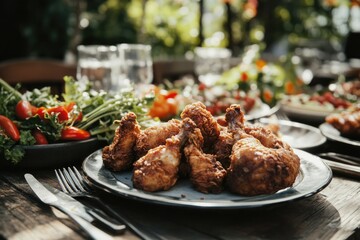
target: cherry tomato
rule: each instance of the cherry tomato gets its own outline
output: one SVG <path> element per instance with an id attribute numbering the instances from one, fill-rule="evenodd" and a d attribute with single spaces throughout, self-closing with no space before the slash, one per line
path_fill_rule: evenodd
<path id="1" fill-rule="evenodd" d="M 61 139 L 64 140 L 84 140 L 90 138 L 90 134 L 88 131 L 71 126 L 66 126 L 61 132 Z"/>
<path id="2" fill-rule="evenodd" d="M 42 119 L 46 118 L 44 117 L 46 108 L 44 107 L 40 107 L 36 112 L 37 115 Z"/>
<path id="3" fill-rule="evenodd" d="M 65 107 L 61 106 L 56 106 L 58 107 L 53 107 L 45 110 L 50 114 L 57 114 L 58 118 L 59 121 L 61 122 L 65 121 L 69 119 L 69 115 L 68 112 Z"/>
<path id="4" fill-rule="evenodd" d="M 37 113 L 38 109 L 38 108 L 32 105 L 31 104 L 29 101 L 22 100 L 18 102 L 15 109 L 16 115 L 19 119 L 24 120 L 30 117 L 31 117 Z"/>
<path id="5" fill-rule="evenodd" d="M 65 109 L 68 111 L 69 117 L 69 118 L 74 120 L 76 122 L 80 122 L 82 120 L 83 116 L 82 112 L 80 111 L 78 110 L 80 109 L 74 109 L 78 107 L 77 106 L 75 102 L 73 102 L 69 103 L 66 107 L 65 105 Z"/>
<path id="6" fill-rule="evenodd" d="M 32 131 L 32 136 L 35 138 L 37 146 L 38 145 L 43 145 L 48 144 L 48 142 L 45 135 L 40 131 L 40 130 L 36 129 Z"/>
<path id="7" fill-rule="evenodd" d="M 20 139 L 20 134 L 18 129 L 16 125 L 8 118 L 2 115 L 0 115 L 0 126 L 5 132 L 7 136 L 8 136 L 15 141 L 19 141 Z"/>
<path id="8" fill-rule="evenodd" d="M 41 119 L 43 119 L 45 118 L 45 114 L 48 113 L 49 115 L 54 114 L 56 114 L 58 117 L 59 122 L 63 122 L 69 119 L 69 115 L 68 112 L 65 107 L 61 106 L 57 106 L 57 107 L 48 108 L 40 107 L 37 111 L 37 113 Z"/>
<path id="9" fill-rule="evenodd" d="M 244 106 L 245 112 L 248 112 L 254 107 L 255 103 L 255 99 L 246 96 L 244 100 L 245 102 L 244 101 Z"/>
<path id="10" fill-rule="evenodd" d="M 165 98 L 167 99 L 171 98 L 175 98 L 178 94 L 179 93 L 175 90 L 170 90 L 166 93 Z"/>
<path id="11" fill-rule="evenodd" d="M 176 115 L 177 113 L 177 104 L 175 99 L 173 98 L 167 98 L 162 94 L 158 94 L 160 95 L 157 95 L 152 107 L 151 108 L 148 114 L 152 117 L 157 117 L 161 119 L 162 120 L 167 120 Z"/>
<path id="12" fill-rule="evenodd" d="M 200 83 L 198 87 L 198 90 L 201 91 L 205 90 L 206 89 L 206 85 L 204 83 Z"/>

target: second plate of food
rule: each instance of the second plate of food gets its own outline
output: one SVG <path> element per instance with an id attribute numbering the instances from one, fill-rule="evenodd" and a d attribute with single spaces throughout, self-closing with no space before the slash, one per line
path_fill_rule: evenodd
<path id="1" fill-rule="evenodd" d="M 324 135 L 330 140 L 339 142 L 358 147 L 360 147 L 360 141 L 357 139 L 353 139 L 342 135 L 339 130 L 338 130 L 330 124 L 328 123 L 322 123 L 319 128 Z"/>

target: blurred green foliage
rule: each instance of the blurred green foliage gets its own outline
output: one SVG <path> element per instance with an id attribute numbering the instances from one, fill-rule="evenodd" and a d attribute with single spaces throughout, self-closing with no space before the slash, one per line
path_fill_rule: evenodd
<path id="1" fill-rule="evenodd" d="M 153 45 L 153 54 L 158 57 L 175 56 L 182 56 L 188 51 L 199 45 L 199 23 L 200 19 L 199 0 L 61 0 L 28 0 L 24 1 L 16 0 L 7 0 L 0 5 L 3 6 L 3 25 L 6 25 L 6 5 L 12 7 L 10 12 L 17 13 L 13 19 L 18 24 L 12 24 L 19 32 L 16 36 L 22 36 L 22 46 L 26 46 L 23 55 L 37 57 L 63 58 L 67 49 L 74 51 L 76 45 L 81 44 L 147 43 Z M 255 43 L 261 44 L 263 49 L 268 49 L 278 43 L 282 39 L 286 39 L 287 50 L 310 40 L 323 41 L 339 51 L 343 39 L 347 32 L 342 25 L 335 26 L 334 15 L 339 15 L 338 8 L 343 7 L 350 8 L 349 0 L 300 0 L 296 1 L 284 0 L 203 0 L 204 5 L 203 26 L 202 32 L 205 38 L 203 45 L 210 46 L 228 46 L 230 42 L 227 28 L 230 24 L 233 39 L 231 48 L 237 53 L 241 53 L 245 46 Z M 227 11 L 225 2 L 229 2 L 230 11 Z"/>

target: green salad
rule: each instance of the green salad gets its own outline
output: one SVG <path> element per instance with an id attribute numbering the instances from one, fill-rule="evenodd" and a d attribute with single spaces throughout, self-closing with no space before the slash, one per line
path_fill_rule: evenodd
<path id="1" fill-rule="evenodd" d="M 64 76 L 65 86 L 64 93 L 60 96 L 51 94 L 50 87 L 28 91 L 24 93 L 19 93 L 20 85 L 12 87 L 0 78 L 0 159 L 5 159 L 15 164 L 21 161 L 25 153 L 23 146 L 37 145 L 42 144 L 49 144 L 61 142 L 82 140 L 93 137 L 111 142 L 114 136 L 117 125 L 116 120 L 121 119 L 127 112 L 134 112 L 140 125 L 144 127 L 151 125 L 154 121 L 148 114 L 149 109 L 152 105 L 154 99 L 154 95 L 147 95 L 140 98 L 134 95 L 133 91 L 125 92 L 118 94 L 113 94 L 103 91 L 96 91 L 92 89 L 90 84 L 84 84 L 76 81 L 73 77 Z"/>

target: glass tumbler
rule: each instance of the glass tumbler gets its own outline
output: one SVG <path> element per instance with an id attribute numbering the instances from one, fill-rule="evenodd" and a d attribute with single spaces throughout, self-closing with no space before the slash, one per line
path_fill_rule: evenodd
<path id="1" fill-rule="evenodd" d="M 230 50 L 226 48 L 204 47 L 197 47 L 194 52 L 195 54 L 195 73 L 197 74 L 199 81 L 203 83 L 208 86 L 212 86 L 220 77 L 222 73 L 230 68 L 230 64 L 231 52 Z"/>
<path id="2" fill-rule="evenodd" d="M 150 84 L 153 79 L 153 65 L 151 53 L 151 46 L 142 44 L 127 44 L 123 43 L 118 45 L 119 57 L 122 65 L 120 70 L 123 72 L 125 79 L 128 79 L 130 83 L 135 85 L 142 84 Z"/>
<path id="3" fill-rule="evenodd" d="M 77 47 L 78 53 L 77 78 L 80 82 L 87 83 L 89 82 L 94 90 L 102 90 L 109 91 L 111 87 L 114 80 L 118 78 L 120 71 L 117 48 L 116 46 L 92 45 L 80 45 Z"/>

